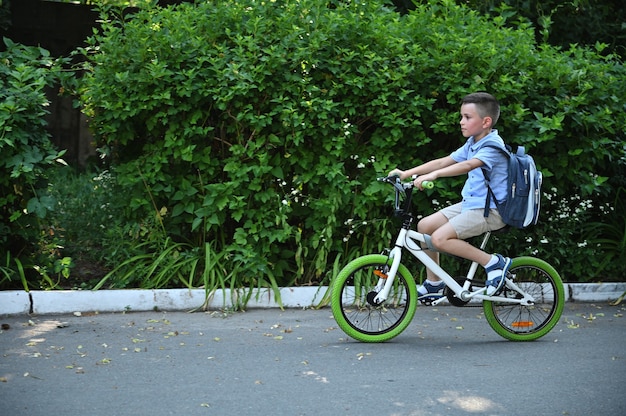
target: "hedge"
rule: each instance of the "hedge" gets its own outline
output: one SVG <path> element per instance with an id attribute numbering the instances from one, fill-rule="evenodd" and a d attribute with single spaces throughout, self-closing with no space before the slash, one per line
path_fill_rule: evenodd
<path id="1" fill-rule="evenodd" d="M 535 42 L 533 28 L 521 22 L 512 29 L 505 17 L 488 18 L 448 0 L 435 1 L 403 16 L 379 2 L 221 0 L 143 11 L 122 19 L 105 13 L 101 30 L 90 39 L 80 97 L 102 150 L 129 199 L 128 221 L 154 225 L 136 241 L 153 254 L 141 258 L 141 269 L 154 276 L 159 267 L 176 271 L 164 285 L 194 284 L 184 277 L 208 273 L 208 266 L 221 277 L 220 283 L 237 286 L 311 284 L 327 281 L 337 266 L 358 254 L 378 251 L 389 246 L 396 223 L 389 216 L 390 191 L 374 181 L 396 166 L 407 167 L 448 153 L 463 143 L 458 127 L 459 100 L 470 91 L 485 90 L 497 96 L 503 107 L 498 129 L 508 143 L 525 145 L 544 173 L 546 194 L 541 224 L 526 234 L 515 232 L 498 237 L 498 250 L 510 255 L 537 254 L 558 268 L 567 280 L 597 279 L 603 249 L 590 241 L 582 225 L 591 220 L 621 221 L 608 214 L 618 189 L 624 186 L 625 71 L 616 57 L 603 56 L 601 43 L 591 50 L 574 46 L 567 51 Z M 420 194 L 417 205 L 424 215 L 458 198 L 463 177 L 440 181 L 434 191 Z M 608 265 L 603 273 L 624 276 L 623 265 Z M 196 257 L 192 271 L 180 264 L 188 256 Z M 115 272 L 105 284 L 116 286 Z M 170 249 L 167 259 L 158 255 Z"/>

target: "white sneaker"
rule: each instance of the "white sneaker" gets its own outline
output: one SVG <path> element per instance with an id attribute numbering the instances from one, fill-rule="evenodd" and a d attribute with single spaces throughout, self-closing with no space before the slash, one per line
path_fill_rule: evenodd
<path id="1" fill-rule="evenodd" d="M 425 280 L 423 284 L 417 289 L 418 295 L 418 300 L 422 301 L 427 300 L 435 300 L 443 297 L 443 291 L 446 286 L 444 282 L 440 281 L 434 284 L 430 280 Z"/>

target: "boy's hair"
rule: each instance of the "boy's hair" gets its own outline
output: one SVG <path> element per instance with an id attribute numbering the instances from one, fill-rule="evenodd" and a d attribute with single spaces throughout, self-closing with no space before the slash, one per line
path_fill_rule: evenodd
<path id="1" fill-rule="evenodd" d="M 488 93 L 484 92 L 477 92 L 466 95 L 462 100 L 462 104 L 467 104 L 471 103 L 475 104 L 479 114 L 481 117 L 485 117 L 489 116 L 492 120 L 492 126 L 494 126 L 498 120 L 500 115 L 500 106 L 498 102 L 495 97 Z"/>

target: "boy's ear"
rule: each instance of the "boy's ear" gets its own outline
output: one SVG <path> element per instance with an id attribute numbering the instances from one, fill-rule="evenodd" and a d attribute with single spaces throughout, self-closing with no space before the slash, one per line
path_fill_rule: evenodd
<path id="1" fill-rule="evenodd" d="M 493 119 L 489 116 L 487 116 L 483 118 L 483 127 L 485 128 L 492 127 L 493 125 Z"/>

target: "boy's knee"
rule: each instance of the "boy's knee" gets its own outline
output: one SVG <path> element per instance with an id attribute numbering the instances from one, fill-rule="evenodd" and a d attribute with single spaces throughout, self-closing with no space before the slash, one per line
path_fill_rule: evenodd
<path id="1" fill-rule="evenodd" d="M 440 214 L 441 218 L 435 214 L 428 216 L 423 218 L 418 222 L 417 227 L 418 232 L 431 235 L 448 220 Z"/>
<path id="2" fill-rule="evenodd" d="M 444 238 L 444 237 L 437 233 L 431 235 L 431 242 L 432 246 L 438 250 L 444 249 L 443 248 L 448 238 Z"/>
<path id="3" fill-rule="evenodd" d="M 424 220 L 426 219 L 423 219 L 419 221 L 417 225 L 417 231 L 421 233 L 427 234 L 431 234 L 433 230 L 429 230 L 428 227 L 427 221 Z"/>

